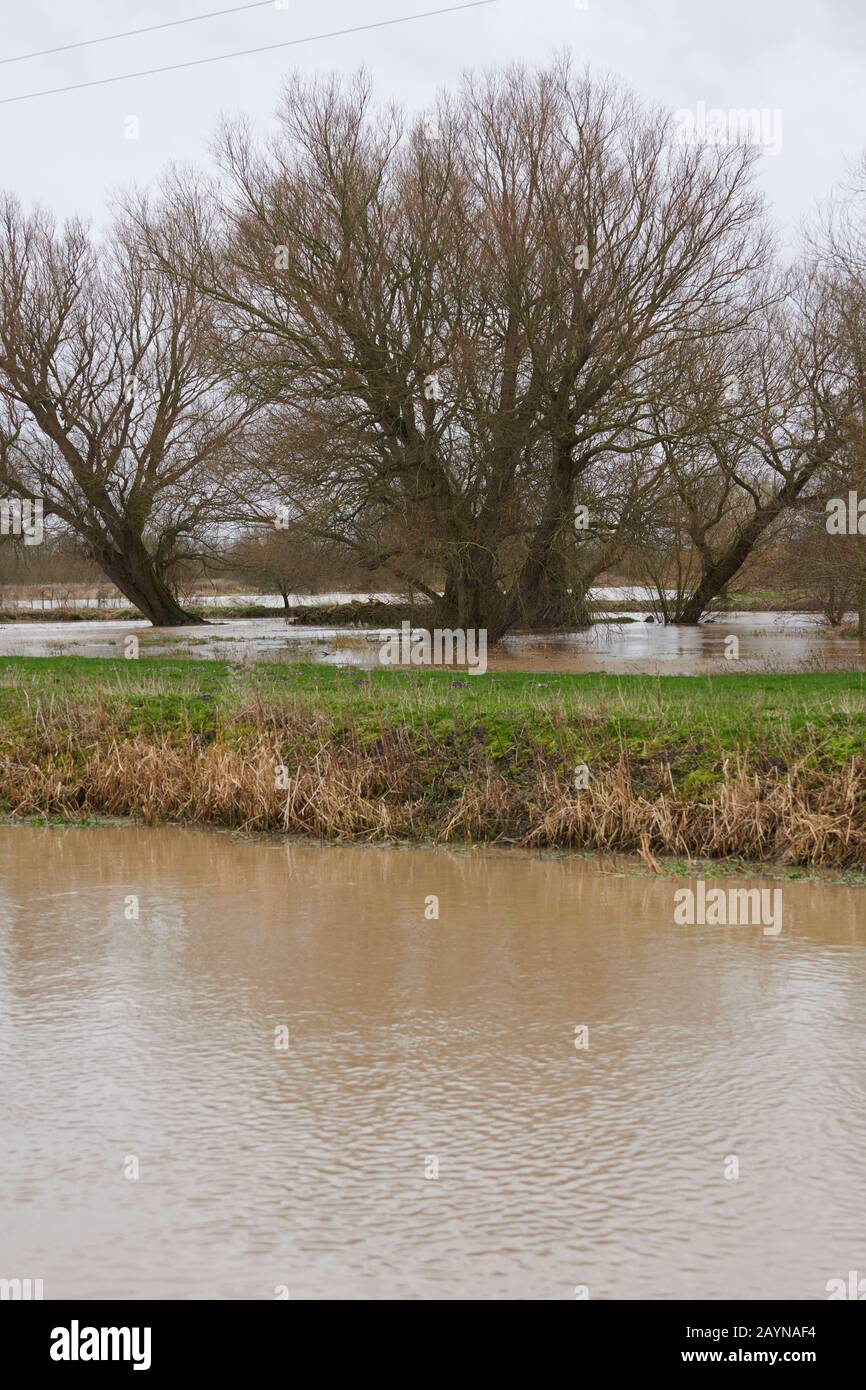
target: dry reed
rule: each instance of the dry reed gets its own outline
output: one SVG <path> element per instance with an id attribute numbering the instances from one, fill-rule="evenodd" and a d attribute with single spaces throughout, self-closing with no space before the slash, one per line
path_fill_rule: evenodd
<path id="1" fill-rule="evenodd" d="M 460 762 L 456 750 L 417 754 L 396 729 L 372 747 L 322 738 L 315 750 L 289 763 L 276 732 L 261 728 L 233 742 L 191 734 L 144 733 L 116 738 L 103 726 L 98 739 L 83 750 L 79 734 L 53 735 L 44 710 L 34 711 L 34 737 L 0 760 L 0 794 L 10 814 L 75 820 L 100 816 L 134 817 L 149 823 L 179 821 L 265 832 L 293 832 L 327 839 L 485 841 L 540 848 L 574 848 L 637 852 L 650 867 L 656 854 L 706 858 L 731 856 L 809 866 L 857 867 L 866 864 L 866 760 L 854 757 L 845 767 L 750 771 L 743 760 L 728 760 L 717 785 L 697 797 L 684 795 L 661 772 L 653 786 L 637 781 L 626 757 L 592 775 L 587 789 L 574 791 L 565 769 L 539 750 L 519 771 L 500 766 L 482 754 Z M 94 712 L 90 733 L 100 721 Z"/>

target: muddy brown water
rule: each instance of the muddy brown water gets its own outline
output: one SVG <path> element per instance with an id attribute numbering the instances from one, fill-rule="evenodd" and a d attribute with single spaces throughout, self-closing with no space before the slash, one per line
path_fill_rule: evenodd
<path id="1" fill-rule="evenodd" d="M 599 623 L 584 631 L 554 635 L 514 633 L 488 652 L 488 669 L 545 672 L 597 672 L 665 674 L 746 673 L 821 670 L 866 670 L 866 644 L 847 639 L 823 625 L 815 614 L 793 613 L 733 613 L 696 627 L 648 623 L 640 613 L 629 623 Z M 286 623 L 282 618 L 225 620 L 181 629 L 154 629 L 148 623 L 103 621 L 17 623 L 0 625 L 0 655 L 121 657 L 125 654 L 124 641 L 131 634 L 138 638 L 142 657 L 181 657 L 243 661 L 309 662 L 371 669 L 380 666 L 384 634 L 380 629 L 350 629 Z M 737 637 L 736 659 L 729 659 L 729 637 Z"/>
<path id="2" fill-rule="evenodd" d="M 575 859 L 243 841 L 212 832 L 126 827 L 90 829 L 0 827 L 1 1278 L 42 1278 L 45 1297 L 272 1298 L 285 1288 L 293 1298 L 572 1299 L 580 1285 L 594 1298 L 825 1298 L 827 1281 L 866 1268 L 866 1068 L 866 895 L 856 888 L 785 882 L 782 932 L 674 925 L 674 883 Z M 439 897 L 439 920 L 424 917 L 431 894 Z"/>

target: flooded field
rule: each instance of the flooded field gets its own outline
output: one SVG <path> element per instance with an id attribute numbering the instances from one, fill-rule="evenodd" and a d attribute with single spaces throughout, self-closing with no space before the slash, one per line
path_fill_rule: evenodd
<path id="1" fill-rule="evenodd" d="M 667 626 L 647 621 L 644 614 L 630 614 L 630 623 L 598 623 L 585 631 L 554 635 L 513 632 L 487 654 L 490 670 L 691 674 L 740 671 L 866 670 L 866 644 L 841 637 L 812 613 L 730 613 L 698 626 Z M 182 629 L 155 629 L 143 621 L 18 622 L 0 626 L 0 655 L 53 656 L 67 654 L 100 657 L 123 656 L 125 636 L 133 632 L 139 639 L 142 657 L 181 656 L 212 659 L 293 662 L 304 661 L 369 668 L 379 665 L 383 634 L 380 628 L 328 628 L 270 619 L 229 619 Z M 727 638 L 735 636 L 739 644 L 737 660 L 727 658 Z"/>
<path id="2" fill-rule="evenodd" d="M 8 596 L 0 585 L 0 608 L 48 611 L 54 608 L 73 609 L 105 609 L 129 607 L 129 601 L 117 591 L 85 594 L 52 586 L 23 595 L 16 591 Z M 212 593 L 202 591 L 192 594 L 182 594 L 179 599 L 184 607 L 206 606 L 221 608 L 249 605 L 262 605 L 280 609 L 283 605 L 282 595 L 273 593 L 250 593 L 246 592 Z M 338 605 L 360 602 L 398 603 L 403 601 L 400 596 L 390 593 L 333 591 L 318 593 L 290 594 L 289 599 L 291 607 L 303 607 L 323 604 Z"/>
<path id="3" fill-rule="evenodd" d="M 0 828 L 0 1044 L 3 1060 L 2 1277 L 43 1278 L 45 1297 L 571 1299 L 582 1285 L 592 1298 L 826 1298 L 827 1281 L 862 1267 L 866 1251 L 866 1070 L 866 897 L 856 888 L 785 882 L 781 931 L 676 925 L 672 883 L 567 858 L 246 842 L 195 830 Z"/>
<path id="4" fill-rule="evenodd" d="M 46 610 L 54 608 L 79 609 L 106 609 L 129 606 L 127 599 L 116 590 L 102 589 L 82 593 L 86 586 L 30 586 L 26 593 L 14 586 L 0 586 L 0 608 Z M 201 587 L 197 592 L 179 595 L 182 605 L 187 608 L 202 605 L 219 608 L 249 605 L 269 606 L 279 609 L 283 606 L 283 597 L 277 593 L 229 592 L 210 592 Z M 313 593 L 296 593 L 288 595 L 290 607 L 302 607 L 374 602 L 399 604 L 406 601 L 401 595 L 390 592 L 369 592 L 330 591 Z M 639 586 L 599 586 L 590 590 L 591 597 L 599 601 L 609 600 L 630 602 L 651 597 L 650 591 Z"/>

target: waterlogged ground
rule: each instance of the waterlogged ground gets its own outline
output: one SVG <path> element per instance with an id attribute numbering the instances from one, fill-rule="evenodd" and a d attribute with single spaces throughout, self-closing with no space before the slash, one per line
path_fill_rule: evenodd
<path id="1" fill-rule="evenodd" d="M 514 633 L 488 652 L 487 663 L 490 670 L 680 674 L 822 670 L 866 670 L 866 645 L 838 636 L 814 613 L 729 613 L 697 627 L 669 626 L 646 622 L 644 614 L 633 614 L 629 623 L 600 623 L 585 631 L 554 636 Z M 338 629 L 287 623 L 281 618 L 218 621 L 184 629 L 155 629 L 145 622 L 125 621 L 36 622 L 0 625 L 0 655 L 53 656 L 66 654 L 97 657 L 122 656 L 127 635 L 137 636 L 142 657 L 183 656 L 229 660 L 304 662 L 372 668 L 379 666 L 384 633 L 378 628 Z M 728 641 L 735 636 L 737 648 Z"/>
<path id="2" fill-rule="evenodd" d="M 116 591 L 82 593 L 83 585 L 64 586 L 49 585 L 45 586 L 30 586 L 25 597 L 16 586 L 0 586 L 0 608 L 49 610 L 53 608 L 97 608 L 128 607 L 128 601 Z M 405 601 L 400 595 L 387 592 L 369 592 L 332 591 L 287 595 L 291 607 L 347 605 L 354 603 L 378 602 L 399 604 Z M 252 593 L 246 592 L 214 593 L 201 589 L 195 594 L 180 594 L 181 603 L 186 607 L 204 604 L 210 607 L 231 607 L 239 605 L 259 605 L 280 608 L 283 603 L 281 595 L 273 593 Z M 650 590 L 639 586 L 600 586 L 589 590 L 595 600 L 619 600 L 628 602 L 652 597 Z"/>
<path id="3" fill-rule="evenodd" d="M 58 586 L 47 586 L 43 589 L 33 586 L 28 596 L 21 596 L 17 591 L 9 595 L 9 586 L 0 586 L 0 607 L 37 610 L 49 610 L 53 608 L 96 609 L 109 609 L 117 607 L 129 607 L 129 601 L 116 591 L 98 595 L 77 593 Z M 260 605 L 282 608 L 283 600 L 279 594 L 251 593 L 246 592 L 214 593 L 203 591 L 192 595 L 180 594 L 180 601 L 186 608 L 205 604 L 209 607 L 231 607 L 239 605 Z M 391 593 L 333 591 L 310 594 L 290 594 L 289 600 L 291 607 L 350 604 L 358 602 L 403 602 L 399 596 Z"/>
<path id="4" fill-rule="evenodd" d="M 0 1043 L 3 1059 L 2 1277 L 42 1278 L 47 1297 L 271 1298 L 283 1286 L 296 1298 L 571 1299 L 580 1284 L 595 1298 L 826 1298 L 827 1281 L 862 1268 L 866 1249 L 866 896 L 855 888 L 784 882 L 781 931 L 675 925 L 673 881 L 606 872 L 582 860 L 251 842 L 193 830 L 0 828 Z"/>

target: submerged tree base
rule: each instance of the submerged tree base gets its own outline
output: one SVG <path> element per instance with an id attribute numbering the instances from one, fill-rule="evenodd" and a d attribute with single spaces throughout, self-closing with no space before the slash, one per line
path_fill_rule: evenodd
<path id="1" fill-rule="evenodd" d="M 145 614 L 153 627 L 178 627 L 208 625 L 208 619 L 201 616 L 181 611 L 162 617 L 155 617 Z"/>

